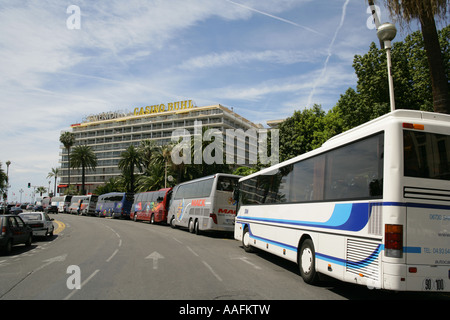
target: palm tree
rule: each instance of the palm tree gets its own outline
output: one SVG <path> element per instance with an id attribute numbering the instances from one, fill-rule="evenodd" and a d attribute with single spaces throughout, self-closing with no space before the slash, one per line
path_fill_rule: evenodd
<path id="1" fill-rule="evenodd" d="M 90 169 L 95 170 L 97 163 L 97 157 L 93 151 L 91 147 L 84 145 L 80 145 L 75 147 L 72 153 L 72 159 L 71 168 L 80 168 L 81 166 L 82 172 L 82 182 L 81 193 L 82 195 L 86 194 L 85 185 L 85 170 Z"/>
<path id="2" fill-rule="evenodd" d="M 430 72 L 432 89 L 433 95 L 434 111 L 437 112 L 450 114 L 450 108 L 448 88 L 448 82 L 445 71 L 443 59 L 438 37 L 435 20 L 435 16 L 440 16 L 445 20 L 448 4 L 448 0 L 411 0 L 407 1 L 401 0 L 384 0 L 385 4 L 393 18 L 398 18 L 401 24 L 404 22 L 409 23 L 414 19 L 418 19 L 420 23 Z M 369 4 L 373 4 L 373 0 L 369 0 Z"/>
<path id="3" fill-rule="evenodd" d="M 167 186 L 168 166 L 172 165 L 171 164 L 171 153 L 173 146 L 172 144 L 165 144 L 167 145 L 163 145 L 157 146 L 153 155 L 153 163 L 156 164 L 163 165 L 164 167 L 164 188 L 168 187 Z"/>
<path id="4" fill-rule="evenodd" d="M 59 169 L 57 168 L 53 168 L 52 167 L 51 172 L 48 173 L 47 178 L 52 178 L 53 176 L 55 180 L 54 191 L 53 195 L 56 196 L 56 182 L 58 177 L 59 171 Z"/>
<path id="5" fill-rule="evenodd" d="M 41 197 L 43 196 L 41 195 L 47 191 L 47 189 L 45 187 L 41 186 L 39 186 L 38 188 L 37 186 L 36 193 L 39 193 Z"/>
<path id="6" fill-rule="evenodd" d="M 5 173 L 1 167 L 2 165 L 0 161 L 0 192 L 3 199 L 6 193 L 8 182 L 8 178 L 6 173 L 5 175 Z"/>
<path id="7" fill-rule="evenodd" d="M 145 174 L 138 177 L 137 182 L 138 182 L 137 191 L 140 192 L 152 191 L 160 189 L 167 186 L 165 185 L 164 166 L 159 163 L 154 163 L 146 170 Z"/>
<path id="8" fill-rule="evenodd" d="M 97 187 L 94 191 L 95 194 L 100 195 L 112 192 L 121 192 L 126 190 L 123 186 L 123 178 L 119 176 L 120 177 L 115 177 L 111 178 L 104 184 Z"/>
<path id="9" fill-rule="evenodd" d="M 135 185 L 135 178 L 134 171 L 136 166 L 141 173 L 142 171 L 142 156 L 140 152 L 131 144 L 121 155 L 121 159 L 119 160 L 118 167 L 122 170 L 124 178 L 130 182 L 127 185 L 127 192 L 134 192 Z"/>
<path id="10" fill-rule="evenodd" d="M 138 152 L 141 154 L 142 160 L 142 164 L 144 165 L 145 169 L 149 168 L 153 160 L 154 154 L 156 151 L 158 147 L 157 147 L 155 142 L 156 141 L 147 139 L 148 140 L 143 140 L 138 148 Z"/>
<path id="11" fill-rule="evenodd" d="M 73 133 L 66 131 L 67 132 L 63 132 L 60 136 L 60 141 L 64 146 L 67 150 L 68 158 L 68 189 L 70 186 L 70 170 L 71 166 L 70 155 L 70 148 L 74 145 L 75 141 L 75 136 Z"/>

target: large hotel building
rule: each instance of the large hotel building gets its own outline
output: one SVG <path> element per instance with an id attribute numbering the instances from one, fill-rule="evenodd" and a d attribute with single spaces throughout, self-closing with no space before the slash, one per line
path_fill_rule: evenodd
<path id="1" fill-rule="evenodd" d="M 111 178 L 121 174 L 118 164 L 122 153 L 132 144 L 137 148 L 143 140 L 154 140 L 157 145 L 164 145 L 170 143 L 172 135 L 175 129 L 185 129 L 194 134 L 194 125 L 200 123 L 210 129 L 217 129 L 224 133 L 229 129 L 241 129 L 245 131 L 249 129 L 261 129 L 262 125 L 257 125 L 242 117 L 231 110 L 221 105 L 216 105 L 199 107 L 195 106 L 192 100 L 187 100 L 169 103 L 137 108 L 129 112 L 107 112 L 86 117 L 81 123 L 71 125 L 71 131 L 75 136 L 75 144 L 72 148 L 78 145 L 86 145 L 92 148 L 98 159 L 98 164 L 95 170 L 87 170 L 85 180 L 87 193 L 92 193 L 96 187 L 105 183 Z M 60 176 L 59 192 L 64 192 L 68 184 L 68 160 L 67 151 L 61 143 Z M 76 186 L 79 191 L 81 187 L 81 169 L 70 169 L 70 184 Z M 252 142 L 246 138 L 245 157 L 254 156 L 256 146 L 249 146 Z"/>

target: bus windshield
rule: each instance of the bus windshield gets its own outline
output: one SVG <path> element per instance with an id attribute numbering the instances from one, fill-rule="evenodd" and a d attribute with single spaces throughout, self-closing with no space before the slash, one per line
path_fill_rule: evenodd
<path id="1" fill-rule="evenodd" d="M 450 180 L 450 135 L 445 135 L 423 132 L 404 130 L 404 176 L 411 177 L 444 180 Z"/>

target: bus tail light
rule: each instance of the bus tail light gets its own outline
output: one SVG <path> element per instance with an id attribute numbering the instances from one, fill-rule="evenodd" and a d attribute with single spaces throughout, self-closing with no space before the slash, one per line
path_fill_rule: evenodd
<path id="1" fill-rule="evenodd" d="M 387 224 L 385 227 L 385 256 L 389 257 L 400 258 L 402 257 L 403 249 L 403 225 L 393 225 Z"/>
<path id="2" fill-rule="evenodd" d="M 3 226 L 1 230 L 1 235 L 5 235 L 7 230 L 6 226 Z"/>
<path id="3" fill-rule="evenodd" d="M 210 216 L 213 220 L 216 225 L 217 223 L 217 215 L 213 213 L 210 213 Z"/>

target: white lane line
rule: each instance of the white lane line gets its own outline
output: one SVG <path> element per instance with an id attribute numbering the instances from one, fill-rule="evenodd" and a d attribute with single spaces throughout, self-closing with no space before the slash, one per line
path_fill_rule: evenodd
<path id="1" fill-rule="evenodd" d="M 118 250 L 117 248 L 113 253 L 106 261 L 106 262 L 110 262 L 111 259 L 117 254 Z"/>
<path id="2" fill-rule="evenodd" d="M 183 242 L 182 242 L 176 238 L 175 237 L 171 237 L 174 238 L 172 239 L 181 244 L 183 244 Z"/>
<path id="3" fill-rule="evenodd" d="M 263 269 L 262 268 L 253 263 L 247 260 L 249 259 L 246 257 L 239 257 L 237 258 L 231 258 L 234 259 L 238 259 L 250 265 L 254 268 L 259 270 Z"/>
<path id="4" fill-rule="evenodd" d="M 191 247 L 187 246 L 186 246 L 189 251 L 194 255 L 198 257 L 199 256 Z"/>
<path id="5" fill-rule="evenodd" d="M 68 295 L 63 299 L 65 300 L 69 300 L 77 291 L 82 289 L 82 287 L 96 275 L 96 274 L 101 270 L 97 269 L 80 285 L 80 289 L 73 289 L 73 291 Z"/>
<path id="6" fill-rule="evenodd" d="M 203 263 L 211 272 L 218 280 L 218 281 L 222 282 L 222 278 L 217 274 L 209 264 L 204 261 L 202 261 Z"/>

